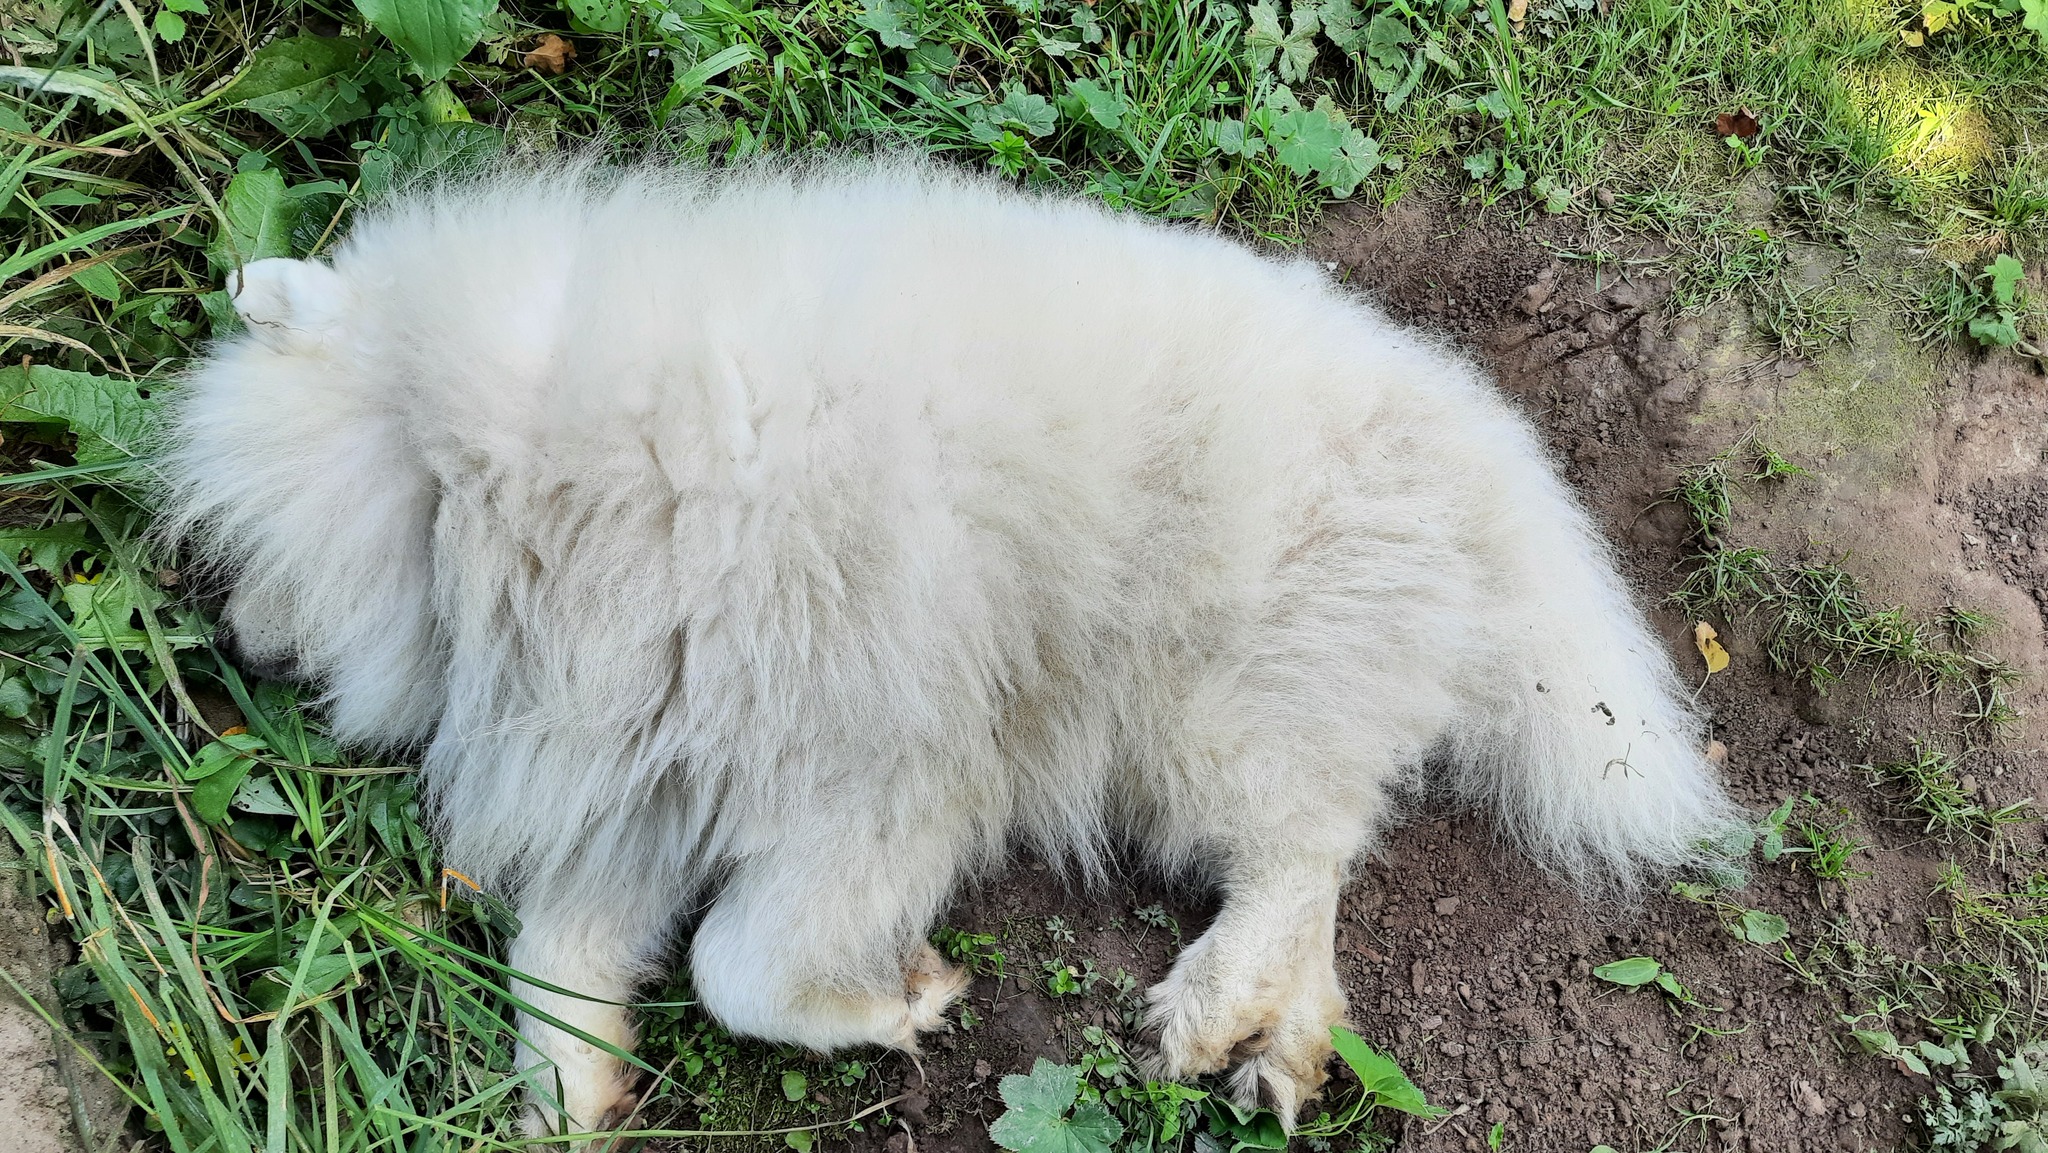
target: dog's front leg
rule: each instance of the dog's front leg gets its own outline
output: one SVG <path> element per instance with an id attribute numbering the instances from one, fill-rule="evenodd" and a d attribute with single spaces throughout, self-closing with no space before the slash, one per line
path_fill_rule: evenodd
<path id="1" fill-rule="evenodd" d="M 512 991 L 520 1000 L 575 1031 L 565 1031 L 522 1009 L 519 1015 L 519 1068 L 534 1071 L 525 1123 L 530 1136 L 556 1132 L 592 1132 L 616 1126 L 625 1119 L 636 1101 L 632 1068 L 604 1046 L 629 1053 L 637 1042 L 626 1005 L 634 989 L 649 973 L 675 917 L 676 892 L 620 893 L 615 886 L 581 885 L 563 877 L 532 888 L 520 902 L 521 933 L 510 949 L 510 963 L 525 979 L 513 978 Z"/>
<path id="2" fill-rule="evenodd" d="M 1227 862 L 1224 903 L 1211 927 L 1179 956 L 1166 979 L 1148 991 L 1150 1025 L 1159 1031 L 1159 1072 L 1174 1080 L 1215 1072 L 1235 1062 L 1230 1094 L 1243 1106 L 1271 1106 L 1290 1130 L 1304 1101 L 1315 1095 L 1326 1079 L 1325 1064 L 1332 1051 L 1329 1029 L 1342 1020 L 1346 1002 L 1334 971 L 1334 921 L 1344 864 L 1340 856 L 1267 844 Z"/>

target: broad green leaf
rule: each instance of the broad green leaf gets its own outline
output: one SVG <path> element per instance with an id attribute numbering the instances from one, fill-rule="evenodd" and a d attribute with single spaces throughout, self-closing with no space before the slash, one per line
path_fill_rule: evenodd
<path id="1" fill-rule="evenodd" d="M 1459 62 L 1447 52 L 1441 41 L 1432 37 L 1423 41 L 1423 53 L 1426 60 L 1449 73 L 1454 80 L 1461 80 L 1463 76 L 1463 69 Z"/>
<path id="2" fill-rule="evenodd" d="M 1003 1078 L 998 1088 L 1007 1109 L 989 1128 L 990 1138 L 1016 1153 L 1110 1153 L 1123 1131 L 1120 1123 L 1098 1102 L 1075 1103 L 1079 1095 L 1082 1069 L 1038 1058 L 1029 1076 L 1012 1074 Z"/>
<path id="3" fill-rule="evenodd" d="M 1398 85 L 1400 73 L 1409 68 L 1411 53 L 1408 47 L 1415 41 L 1406 24 L 1391 13 L 1383 11 L 1374 16 L 1364 36 L 1364 50 L 1368 64 L 1369 78 L 1377 90 L 1388 91 Z M 1416 63 L 1423 61 L 1419 51 L 1412 54 Z"/>
<path id="4" fill-rule="evenodd" d="M 1020 85 L 1014 83 L 1007 86 L 1002 100 L 989 109 L 989 122 L 999 125 L 1023 130 L 1036 137 L 1048 136 L 1056 127 L 1058 114 L 1053 105 L 1042 96 L 1029 92 Z"/>
<path id="5" fill-rule="evenodd" d="M 497 9 L 497 0 L 355 0 L 357 10 L 404 52 L 426 80 L 441 80 L 475 45 L 482 36 L 484 17 Z"/>
<path id="6" fill-rule="evenodd" d="M 117 303 L 121 300 L 122 284 L 120 276 L 110 264 L 91 264 L 72 275 L 73 282 L 92 294 L 104 300 Z"/>
<path id="7" fill-rule="evenodd" d="M 1868 1052 L 1882 1055 L 1895 1059 L 1912 1071 L 1924 1076 L 1929 1072 L 1927 1065 L 1914 1050 L 1904 1047 L 1891 1032 L 1879 1030 L 1851 1030 L 1851 1036 Z"/>
<path id="8" fill-rule="evenodd" d="M 149 442 L 156 425 L 156 402 L 141 395 L 138 385 L 108 377 L 39 365 L 0 367 L 0 422 L 61 423 L 77 435 L 76 458 L 82 464 L 121 460 L 139 454 Z"/>
<path id="9" fill-rule="evenodd" d="M 236 758 L 232 761 L 192 785 L 191 802 L 194 812 L 208 824 L 217 825 L 225 823 L 229 804 L 238 788 L 255 763 L 245 758 Z"/>
<path id="10" fill-rule="evenodd" d="M 1916 1050 L 1929 1064 L 1947 1067 L 1955 1066 L 1967 1059 L 1967 1048 L 1960 1040 L 1954 1049 L 1929 1041 L 1924 1040 L 1917 1043 Z"/>
<path id="11" fill-rule="evenodd" d="M 1969 334 L 1985 346 L 2010 347 L 2018 343 L 2020 338 L 2014 313 L 2007 312 L 1997 315 L 1985 314 L 1972 319 L 1967 326 Z"/>
<path id="12" fill-rule="evenodd" d="M 1999 254 L 1984 270 L 1992 282 L 1992 296 L 1999 305 L 2010 307 L 2015 304 L 2017 286 L 2024 276 L 2024 267 L 2021 261 L 2008 254 Z"/>
<path id="13" fill-rule="evenodd" d="M 1286 1148 L 1287 1136 L 1278 1116 L 1266 1108 L 1244 1109 L 1226 1098 L 1211 1096 L 1204 1102 L 1213 1135 L 1230 1137 L 1229 1153 L 1241 1153 L 1245 1150 L 1279 1150 Z M 1198 1139 L 1198 1147 L 1204 1144 Z"/>
<path id="14" fill-rule="evenodd" d="M 32 687 L 21 676 L 10 676 L 0 682 L 0 716 L 15 719 L 26 717 L 35 704 L 36 696 Z"/>
<path id="15" fill-rule="evenodd" d="M 367 51 L 363 40 L 300 35 L 275 39 L 258 50 L 220 96 L 227 106 L 253 111 L 288 136 L 314 138 L 376 111 L 371 89 L 380 72 L 389 77 L 394 58 L 381 52 Z"/>
<path id="16" fill-rule="evenodd" d="M 232 808 L 243 812 L 262 815 L 291 816 L 296 812 L 281 793 L 272 777 L 251 775 L 244 779 L 234 793 L 230 803 Z"/>
<path id="17" fill-rule="evenodd" d="M 1121 95 L 1103 88 L 1098 82 L 1088 79 L 1080 79 L 1069 82 L 1068 95 L 1076 101 L 1087 117 L 1103 128 L 1113 131 L 1120 127 L 1126 106 Z"/>
<path id="18" fill-rule="evenodd" d="M 1353 1031 L 1340 1026 L 1331 1029 L 1332 1043 L 1338 1054 L 1358 1077 L 1361 1083 L 1374 1097 L 1375 1104 L 1425 1118 L 1441 1116 L 1444 1111 L 1428 1104 L 1423 1095 L 1393 1060 L 1375 1050 Z"/>
<path id="19" fill-rule="evenodd" d="M 577 20 L 586 27 L 597 32 L 615 33 L 624 29 L 630 16 L 632 5 L 626 0 L 563 0 L 564 5 Z"/>
<path id="20" fill-rule="evenodd" d="M 73 627 L 87 646 L 129 650 L 141 649 L 149 643 L 146 632 L 136 626 L 135 614 L 152 612 L 164 599 L 156 589 L 133 585 L 122 572 L 107 572 L 95 580 L 74 579 L 61 587 L 60 596 L 71 613 Z"/>
<path id="21" fill-rule="evenodd" d="M 1337 198 L 1349 197 L 1363 178 L 1383 165 L 1377 142 L 1353 127 L 1326 94 L 1311 109 L 1296 107 L 1273 117 L 1268 136 L 1276 157 L 1299 176 L 1314 176 Z"/>
<path id="22" fill-rule="evenodd" d="M 245 754 L 262 750 L 266 747 L 259 738 L 247 733 L 233 733 L 207 744 L 194 754 L 192 764 L 180 773 L 187 782 L 197 781 L 211 776 L 237 763 L 247 763 L 248 758 Z"/>
<path id="23" fill-rule="evenodd" d="M 1263 0 L 1247 9 L 1250 25 L 1245 34 L 1246 49 L 1254 68 L 1263 69 L 1276 63 L 1283 82 L 1297 83 L 1306 77 L 1316 58 L 1316 39 L 1321 19 L 1316 8 L 1307 4 L 1296 4 L 1291 13 L 1291 30 L 1283 32 L 1277 7 L 1271 0 Z"/>
<path id="24" fill-rule="evenodd" d="M 1077 1153 L 1105 1153 L 1115 1148 L 1115 1143 L 1123 1134 L 1123 1125 L 1102 1103 L 1090 1101 L 1079 1104 L 1067 1120 L 1068 1148 Z"/>
<path id="25" fill-rule="evenodd" d="M 2041 49 L 2048 52 L 2048 0 L 2019 0 L 2022 15 L 2022 26 L 2038 34 Z"/>
<path id="26" fill-rule="evenodd" d="M 1041 1113 L 1063 1113 L 1077 1099 L 1082 1072 L 1078 1066 L 1060 1065 L 1039 1057 L 1028 1075 L 1011 1074 L 1004 1077 L 999 1084 L 999 1092 L 1007 1107 Z"/>
<path id="27" fill-rule="evenodd" d="M 435 82 L 426 86 L 421 93 L 420 117 L 424 123 L 431 124 L 466 123 L 474 120 L 468 109 L 445 82 Z"/>
<path id="28" fill-rule="evenodd" d="M 1275 156 L 1299 176 L 1317 175 L 1331 163 L 1343 146 L 1343 129 L 1318 110 L 1298 108 L 1275 118 L 1273 125 Z"/>
<path id="29" fill-rule="evenodd" d="M 1349 53 L 1357 50 L 1364 41 L 1365 17 L 1358 9 L 1353 0 L 1325 0 L 1318 10 L 1324 36 L 1341 51 Z"/>
<path id="30" fill-rule="evenodd" d="M 862 14 L 855 18 L 858 25 L 874 33 L 886 48 L 909 49 L 918 46 L 919 38 L 910 26 L 916 12 L 903 0 L 864 0 Z"/>
<path id="31" fill-rule="evenodd" d="M 360 168 L 363 194 L 373 197 L 384 194 L 401 174 L 417 177 L 432 173 L 454 173 L 485 162 L 503 150 L 504 134 L 492 126 L 470 122 L 424 123 L 409 119 L 394 120 L 386 142 L 361 153 Z"/>
<path id="32" fill-rule="evenodd" d="M 803 1100 L 808 1093 L 808 1085 L 806 1075 L 797 1069 L 783 1072 L 781 1080 L 781 1087 L 787 1101 L 795 1102 Z"/>
<path id="33" fill-rule="evenodd" d="M 1789 926 L 1784 917 L 1770 912 L 1752 909 L 1744 912 L 1739 920 L 1739 935 L 1748 942 L 1760 945 L 1770 945 L 1783 940 L 1789 933 Z"/>
<path id="34" fill-rule="evenodd" d="M 1655 983 L 1669 995 L 1681 1001 L 1690 1001 L 1691 997 L 1689 992 L 1669 969 L 1659 973 L 1655 979 Z"/>
<path id="35" fill-rule="evenodd" d="M 1227 155 L 1249 158 L 1264 150 L 1265 139 L 1255 131 L 1248 129 L 1245 121 L 1232 119 L 1207 122 L 1206 129 L 1210 139 L 1217 149 Z"/>
<path id="36" fill-rule="evenodd" d="M 1389 112 L 1398 111 L 1418 86 L 1427 68 L 1427 60 L 1423 53 L 1417 51 L 1412 56 L 1405 78 L 1389 90 L 1383 87 L 1382 108 Z"/>
<path id="37" fill-rule="evenodd" d="M 299 200 L 289 195 L 283 174 L 274 168 L 239 173 L 231 180 L 220 201 L 226 227 L 212 247 L 211 256 L 223 268 L 270 258 L 291 256 L 290 235 L 302 206 Z"/>
<path id="38" fill-rule="evenodd" d="M 13 558 L 26 551 L 34 567 L 56 578 L 73 555 L 87 549 L 86 537 L 87 523 L 82 520 L 60 522 L 43 528 L 18 528 L 0 529 L 0 550 Z"/>
<path id="39" fill-rule="evenodd" d="M 1638 987 L 1654 981 L 1664 971 L 1661 963 L 1652 958 L 1639 956 L 1612 962 L 1593 969 L 1593 975 L 1603 981 L 1627 987 Z"/>
<path id="40" fill-rule="evenodd" d="M 1766 817 L 1764 825 L 1766 831 L 1762 839 L 1762 857 L 1767 862 L 1774 862 L 1785 850 L 1783 834 L 1798 798 L 1790 796 Z"/>

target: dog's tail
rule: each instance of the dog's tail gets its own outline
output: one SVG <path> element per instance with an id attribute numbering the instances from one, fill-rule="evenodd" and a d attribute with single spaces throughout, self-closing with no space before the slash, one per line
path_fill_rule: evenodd
<path id="1" fill-rule="evenodd" d="M 1704 726 L 1691 708 L 1664 644 L 1651 632 L 1600 534 L 1543 458 L 1532 436 L 1515 429 L 1527 450 L 1497 454 L 1490 463 L 1507 502 L 1485 532 L 1498 595 L 1465 718 L 1452 737 L 1453 786 L 1464 799 L 1494 810 L 1507 832 L 1533 856 L 1578 881 L 1636 891 L 1648 874 L 1703 862 L 1734 826 L 1741 812 L 1727 797 L 1707 756 Z"/>

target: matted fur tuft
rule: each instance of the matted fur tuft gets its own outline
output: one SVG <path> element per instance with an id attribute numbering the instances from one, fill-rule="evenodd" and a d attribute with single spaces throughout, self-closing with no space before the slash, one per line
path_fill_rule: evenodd
<path id="1" fill-rule="evenodd" d="M 1126 838 L 1170 868 L 1212 865 L 1227 912 L 1155 995 L 1168 1071 L 1193 1072 L 1240 1027 L 1282 1039 L 1239 1080 L 1312 1093 L 1332 1012 L 1326 927 L 1343 871 L 1432 756 L 1450 759 L 1450 784 L 1546 866 L 1626 891 L 1652 870 L 1685 864 L 1731 815 L 1668 659 L 1530 429 L 1460 357 L 1339 292 L 1308 264 L 912 161 L 842 160 L 724 170 L 520 166 L 417 188 L 359 217 L 331 265 L 253 264 L 237 288 L 252 331 L 217 348 L 180 390 L 163 459 L 169 528 L 241 578 L 226 616 L 251 657 L 290 658 L 323 686 L 337 732 L 354 742 L 417 745 L 448 864 L 518 893 L 527 933 L 514 959 L 622 997 L 686 903 L 715 895 L 692 946 L 699 995 L 733 1028 L 806 1044 L 913 1043 L 954 987 L 917 945 L 956 882 L 1018 840 L 1085 864 Z M 619 1088 L 593 1072 L 556 1103 L 586 1122 Z M 1254 977 L 1270 1021 L 1246 1026 Z"/>

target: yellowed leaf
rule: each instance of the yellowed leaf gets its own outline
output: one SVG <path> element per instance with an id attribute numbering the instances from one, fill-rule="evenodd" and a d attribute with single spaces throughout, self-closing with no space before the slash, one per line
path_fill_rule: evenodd
<path id="1" fill-rule="evenodd" d="M 1528 7 L 1528 0 L 1509 0 L 1506 11 L 1507 17 L 1511 22 L 1519 26 L 1525 19 Z"/>
<path id="2" fill-rule="evenodd" d="M 1932 35 L 1939 33 L 1954 25 L 1959 10 L 1958 5 L 1942 0 L 1928 0 L 1923 5 L 1921 18 L 1927 34 Z"/>
<path id="3" fill-rule="evenodd" d="M 1701 621 L 1695 625 L 1695 642 L 1705 661 L 1709 675 L 1720 672 L 1728 666 L 1730 658 L 1724 647 L 1718 642 L 1716 630 L 1707 622 Z"/>
<path id="4" fill-rule="evenodd" d="M 1926 41 L 1924 35 L 1920 30 L 1912 28 L 1903 28 L 1898 32 L 1902 41 L 1907 47 L 1922 47 Z"/>

